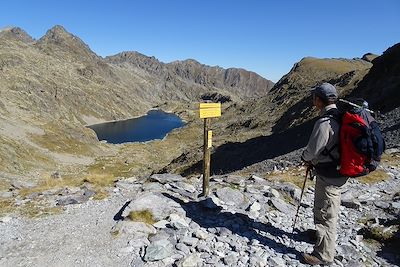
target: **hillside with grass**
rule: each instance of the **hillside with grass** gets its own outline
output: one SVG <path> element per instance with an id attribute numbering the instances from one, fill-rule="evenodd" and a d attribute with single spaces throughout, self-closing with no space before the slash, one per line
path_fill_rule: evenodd
<path id="1" fill-rule="evenodd" d="M 61 26 L 55 26 L 39 39 L 35 40 L 20 28 L 7 28 L 0 31 L 0 126 L 1 176 L 7 181 L 15 179 L 40 181 L 55 172 L 84 176 L 81 172 L 90 171 L 103 162 L 114 165 L 115 158 L 108 162 L 109 157 L 120 155 L 119 160 L 125 162 L 124 150 L 128 150 L 129 157 L 132 162 L 127 168 L 133 171 L 129 175 L 143 171 L 148 173 L 157 168 L 155 162 L 166 165 L 176 153 L 172 147 L 179 151 L 183 145 L 177 138 L 168 146 L 154 144 L 153 148 L 149 149 L 140 144 L 133 144 L 125 146 L 113 146 L 99 143 L 94 132 L 84 126 L 89 124 L 130 118 L 143 115 L 153 107 L 176 113 L 189 122 L 195 120 L 198 101 L 213 98 L 241 101 L 246 98 L 259 96 L 268 93 L 273 83 L 252 72 L 238 69 L 225 70 L 219 67 L 210 67 L 191 60 L 167 64 L 135 52 L 124 53 L 105 59 L 95 54 L 83 40 L 67 31 Z M 191 143 L 192 135 L 200 126 L 189 124 L 180 136 L 188 136 L 187 143 Z M 154 161 L 149 150 L 156 150 L 157 155 L 165 155 L 166 159 Z"/>

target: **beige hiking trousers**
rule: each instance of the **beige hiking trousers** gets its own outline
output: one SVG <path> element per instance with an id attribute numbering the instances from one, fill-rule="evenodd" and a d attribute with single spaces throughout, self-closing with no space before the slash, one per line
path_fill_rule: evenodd
<path id="1" fill-rule="evenodd" d="M 337 226 L 340 203 L 341 190 L 345 185 L 348 179 L 347 177 L 333 178 L 328 178 L 317 174 L 315 190 L 314 207 L 314 222 L 317 233 L 317 240 L 314 249 L 313 254 L 326 262 L 333 262 L 335 254 L 336 240 Z"/>

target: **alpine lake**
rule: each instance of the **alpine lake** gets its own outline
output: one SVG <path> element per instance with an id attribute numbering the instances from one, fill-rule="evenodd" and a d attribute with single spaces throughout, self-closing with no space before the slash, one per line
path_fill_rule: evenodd
<path id="1" fill-rule="evenodd" d="M 140 117 L 124 120 L 97 124 L 86 126 L 89 128 L 93 129 L 98 137 L 99 141 L 105 141 L 112 144 L 118 144 L 132 142 L 145 142 L 158 139 L 163 139 L 168 133 L 174 129 L 179 128 L 185 125 L 181 118 L 174 114 L 165 112 L 161 110 L 151 110 L 145 115 Z"/>

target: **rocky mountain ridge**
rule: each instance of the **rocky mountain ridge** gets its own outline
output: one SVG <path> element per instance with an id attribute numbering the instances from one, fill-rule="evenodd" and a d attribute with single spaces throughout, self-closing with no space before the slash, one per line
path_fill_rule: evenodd
<path id="1" fill-rule="evenodd" d="M 380 56 L 373 59 L 373 66 L 365 77 L 353 92 L 351 95 L 365 98 L 370 103 L 371 107 L 382 112 L 387 112 L 399 107 L 400 101 L 400 47 L 400 43 L 399 43 L 389 48 Z"/>
<path id="2" fill-rule="evenodd" d="M 137 52 L 123 52 L 113 56 L 105 57 L 109 63 L 122 65 L 127 64 L 143 70 L 151 74 L 156 74 L 161 80 L 170 81 L 179 77 L 179 78 L 196 84 L 216 89 L 221 88 L 231 88 L 225 91 L 231 91 L 238 95 L 242 95 L 245 97 L 254 97 L 266 95 L 272 87 L 274 83 L 261 77 L 258 74 L 241 69 L 234 68 L 224 69 L 220 67 L 211 67 L 200 63 L 195 60 L 191 59 L 180 61 L 176 61 L 169 63 L 163 63 L 152 57 L 148 57 Z"/>

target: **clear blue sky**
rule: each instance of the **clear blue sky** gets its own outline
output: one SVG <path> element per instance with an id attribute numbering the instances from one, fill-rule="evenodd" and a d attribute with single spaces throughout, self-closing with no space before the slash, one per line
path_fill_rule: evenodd
<path id="1" fill-rule="evenodd" d="M 256 72 L 266 78 L 276 81 L 289 71 L 295 62 L 306 56 L 355 58 L 369 52 L 380 54 L 389 47 L 400 41 L 400 0 L 338 0 L 332 1 L 310 0 L 283 0 L 279 1 L 257 0 L 142 0 L 121 1 L 48 0 L 28 1 L 13 0 L 0 2 L 0 28 L 11 25 L 21 27 L 35 38 L 40 38 L 48 29 L 57 24 L 63 25 L 68 31 L 78 36 L 90 46 L 93 51 L 102 56 L 112 55 L 122 51 L 137 51 L 150 56 L 154 56 L 164 62 L 192 58 L 208 65 L 225 67 L 239 67 Z"/>

